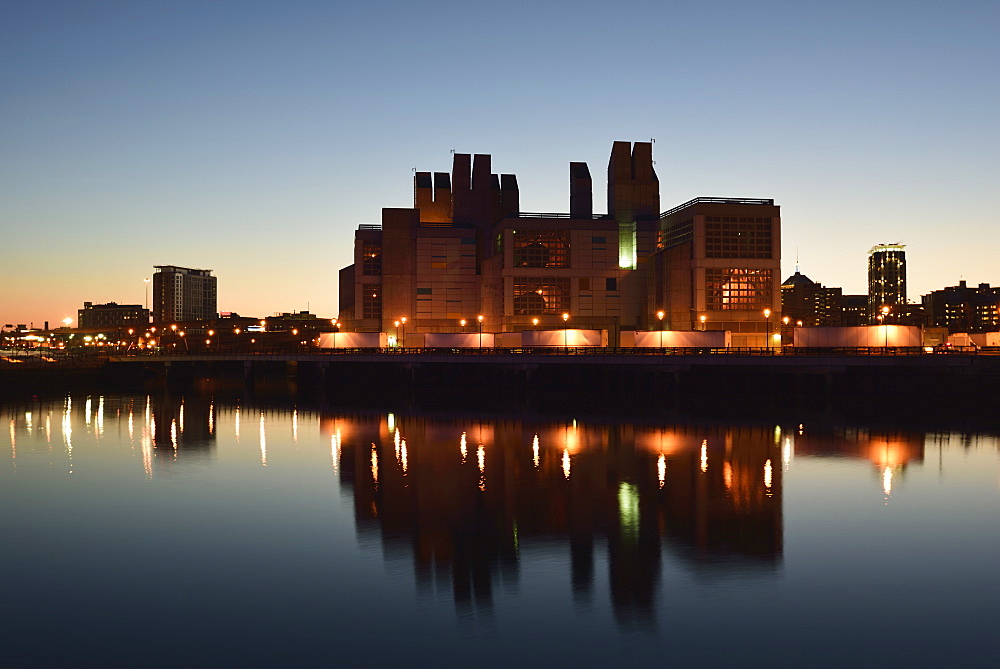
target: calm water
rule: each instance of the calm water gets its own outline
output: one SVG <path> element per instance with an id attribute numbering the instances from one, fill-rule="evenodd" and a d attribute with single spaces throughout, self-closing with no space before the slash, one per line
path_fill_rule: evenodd
<path id="1" fill-rule="evenodd" d="M 72 396 L 54 401 L 0 406 L 6 444 L 0 453 L 0 594 L 4 664 L 136 665 L 223 664 L 230 666 L 289 664 L 488 666 L 644 661 L 666 666 L 733 662 L 743 666 L 995 666 L 1000 660 L 1000 453 L 997 436 L 867 428 L 843 424 L 666 423 L 564 418 L 356 413 L 254 405 L 198 396 Z"/>

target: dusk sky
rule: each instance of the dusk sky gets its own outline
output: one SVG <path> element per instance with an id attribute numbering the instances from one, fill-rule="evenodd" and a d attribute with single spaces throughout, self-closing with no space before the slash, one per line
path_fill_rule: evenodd
<path id="1" fill-rule="evenodd" d="M 523 211 L 568 211 L 568 162 L 587 161 L 595 180 L 595 209 L 603 212 L 606 169 L 613 140 L 654 141 L 663 210 L 698 196 L 773 198 L 782 208 L 783 278 L 794 271 L 797 252 L 804 275 L 849 293 L 866 293 L 866 253 L 876 243 L 906 243 L 910 299 L 961 280 L 999 284 L 1000 138 L 1000 3 L 994 1 L 738 2 L 315 2 L 301 1 L 148 2 L 9 0 L 0 5 L 0 263 L 0 324 L 74 320 L 83 302 L 144 303 L 144 280 L 158 263 L 209 269 L 218 277 L 219 310 L 255 316 L 308 309 L 325 317 L 337 316 L 337 271 L 351 261 L 352 233 L 359 223 L 379 223 L 381 207 L 412 207 L 412 170 L 449 171 L 452 151 L 492 154 L 494 172 L 517 173 Z"/>

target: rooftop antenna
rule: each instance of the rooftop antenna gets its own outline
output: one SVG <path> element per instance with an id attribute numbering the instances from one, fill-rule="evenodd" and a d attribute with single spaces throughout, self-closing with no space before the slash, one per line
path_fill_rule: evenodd
<path id="1" fill-rule="evenodd" d="M 799 261 L 799 249 L 800 248 L 796 247 L 796 256 L 795 273 L 799 273 L 800 268 Z"/>

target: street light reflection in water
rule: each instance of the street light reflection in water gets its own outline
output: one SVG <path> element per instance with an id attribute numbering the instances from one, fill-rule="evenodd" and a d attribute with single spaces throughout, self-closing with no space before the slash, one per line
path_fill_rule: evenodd
<path id="1" fill-rule="evenodd" d="M 986 648 L 998 594 L 991 568 L 1000 556 L 1000 540 L 980 531 L 1000 502 L 997 437 L 828 424 L 668 423 L 505 416 L 330 411 L 208 396 L 94 396 L 0 407 L 10 442 L 0 463 L 0 501 L 17 522 L 4 525 L 9 548 L 0 558 L 0 567 L 21 575 L 6 600 L 20 611 L 50 610 L 61 633 L 74 637 L 111 626 L 129 631 L 135 621 L 197 607 L 220 621 L 212 637 L 244 653 L 239 643 L 250 621 L 267 625 L 270 635 L 312 659 L 333 620 L 339 649 L 380 662 L 432 657 L 442 644 L 513 663 L 512 647 L 543 650 L 552 644 L 579 662 L 642 659 L 737 661 L 737 649 L 711 643 L 715 636 L 782 629 L 824 648 L 815 626 L 844 595 L 843 582 L 852 583 L 854 616 L 841 622 L 859 635 L 840 640 L 831 657 L 840 662 L 861 651 L 876 614 L 891 628 L 907 627 L 944 604 L 956 613 L 938 629 L 941 660 L 952 640 Z M 373 643 L 368 628 L 405 621 L 421 636 L 406 651 Z M 92 601 L 92 616 L 69 624 L 58 602 Z M 248 410 L 258 416 L 258 444 L 239 441 L 240 416 Z M 44 528 L 50 565 L 72 566 L 73 582 L 64 580 L 35 553 Z M 526 638 L 518 630 L 541 615 L 550 622 L 548 639 Z M 152 570 L 160 575 L 137 602 L 127 584 Z M 30 616 L 13 619 L 7 630 L 25 634 Z M 243 575 L 256 574 L 251 605 Z M 93 540 L 125 532 L 127 543 Z M 906 563 L 905 578 L 892 578 L 893 565 Z M 948 588 L 936 586 L 944 569 L 950 574 Z M 927 596 L 914 597 L 913 583 L 921 582 Z M 630 638 L 617 657 L 605 652 Z M 100 577 L 111 568 L 120 587 Z M 795 660 L 778 648 L 774 662 Z M 182 641 L 166 655 L 179 661 Z M 711 633 L 697 622 L 714 620 Z M 294 599 L 311 606 L 281 606 Z"/>

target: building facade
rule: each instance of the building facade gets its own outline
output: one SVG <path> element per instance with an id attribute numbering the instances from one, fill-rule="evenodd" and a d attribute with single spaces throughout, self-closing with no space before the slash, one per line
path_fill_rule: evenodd
<path id="1" fill-rule="evenodd" d="M 660 215 L 659 182 L 653 166 L 651 142 L 614 142 L 608 166 L 607 213 L 594 213 L 592 176 L 586 162 L 569 163 L 569 212 L 539 213 L 521 211 L 517 178 L 511 174 L 492 174 L 490 155 L 454 154 L 451 173 L 417 172 L 414 177 L 414 207 L 383 209 L 381 225 L 361 225 L 354 235 L 354 263 L 340 271 L 340 321 L 345 330 L 397 333 L 405 338 L 405 332 L 511 332 L 564 327 L 607 330 L 613 345 L 621 329 L 645 329 L 662 325 L 655 312 L 671 305 L 649 300 L 651 258 L 663 252 L 664 226 L 673 221 Z M 731 231 L 738 239 L 747 209 L 767 222 L 749 258 L 739 255 L 741 268 L 755 273 L 740 276 L 754 286 L 753 306 L 737 310 L 732 275 L 728 281 L 708 270 L 733 269 L 728 255 L 704 256 L 704 227 L 699 227 L 699 262 L 681 261 L 687 274 L 699 273 L 698 286 L 707 280 L 726 294 L 714 311 L 724 312 L 710 323 L 720 329 L 753 315 L 754 331 L 764 332 L 761 308 L 778 306 L 779 220 L 773 203 L 727 201 L 710 206 L 699 203 L 697 215 L 735 216 L 732 226 L 712 230 L 712 243 L 728 242 Z M 672 317 L 671 327 L 691 329 L 693 321 Z M 698 304 L 709 305 L 706 288 L 702 287 Z M 669 284 L 657 284 L 662 294 Z"/>
<path id="2" fill-rule="evenodd" d="M 888 307 L 890 312 L 898 305 L 906 305 L 906 265 L 904 244 L 880 244 L 870 248 L 868 260 L 868 315 L 870 323 L 877 323 L 883 312 L 883 307 Z"/>
<path id="3" fill-rule="evenodd" d="M 657 250 L 651 260 L 647 313 L 664 312 L 665 329 L 683 330 L 698 329 L 731 331 L 733 346 L 770 346 L 780 318 L 780 208 L 771 200 L 724 198 L 697 198 L 663 213 L 660 218 Z"/>
<path id="4" fill-rule="evenodd" d="M 91 302 L 84 302 L 83 308 L 78 310 L 77 327 L 81 329 L 101 329 L 146 328 L 149 323 L 149 310 L 144 308 L 140 305 L 120 305 L 114 302 L 96 305 Z"/>
<path id="5" fill-rule="evenodd" d="M 155 266 L 155 272 L 153 276 L 153 322 L 162 323 L 177 321 L 196 321 L 218 318 L 217 301 L 217 278 L 211 275 L 211 270 L 185 268 L 176 266 Z"/>

